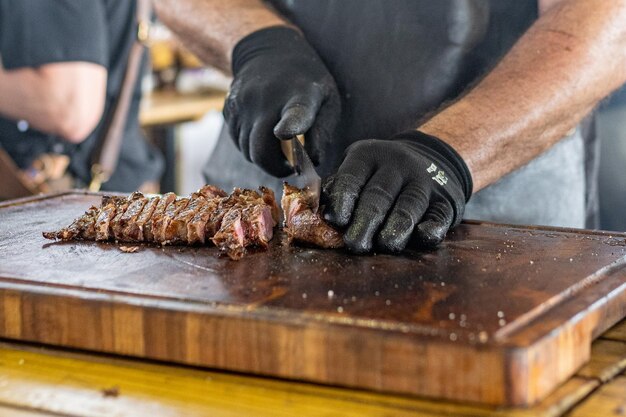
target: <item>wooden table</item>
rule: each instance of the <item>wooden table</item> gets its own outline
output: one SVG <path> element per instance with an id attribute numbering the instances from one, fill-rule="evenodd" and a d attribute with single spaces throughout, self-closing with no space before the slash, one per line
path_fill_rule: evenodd
<path id="1" fill-rule="evenodd" d="M 7 417 L 44 416 L 198 416 L 227 417 L 248 416 L 317 416 L 368 417 L 381 416 L 452 417 L 523 416 L 546 417 L 614 417 L 626 415 L 626 319 L 593 342 L 591 361 L 542 403 L 530 409 L 500 409 L 376 393 L 241 375 L 112 356 L 92 354 L 3 341 L 0 345 L 0 415 Z"/>

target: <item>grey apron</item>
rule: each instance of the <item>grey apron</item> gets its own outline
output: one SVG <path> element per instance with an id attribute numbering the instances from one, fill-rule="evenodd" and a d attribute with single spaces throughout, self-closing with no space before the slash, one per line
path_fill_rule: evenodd
<path id="1" fill-rule="evenodd" d="M 367 138 L 385 138 L 401 131 L 415 127 L 420 119 L 455 97 L 490 69 L 537 18 L 536 0 L 362 0 L 333 0 L 303 1 L 273 0 L 272 4 L 286 17 L 300 27 L 307 39 L 318 52 L 336 81 L 342 98 L 342 115 L 333 150 L 319 169 L 322 176 L 331 174 L 341 161 L 346 147 L 355 141 Z M 495 221 L 516 224 L 535 224 L 576 227 L 584 227 L 586 214 L 584 141 L 580 129 L 527 165 L 474 195 L 467 207 L 466 218 Z M 280 197 L 283 180 L 294 182 L 294 178 L 278 179 L 270 176 L 243 158 L 223 128 L 217 145 L 204 170 L 206 181 L 229 189 L 236 186 L 252 188 L 261 185 L 271 186 Z"/>

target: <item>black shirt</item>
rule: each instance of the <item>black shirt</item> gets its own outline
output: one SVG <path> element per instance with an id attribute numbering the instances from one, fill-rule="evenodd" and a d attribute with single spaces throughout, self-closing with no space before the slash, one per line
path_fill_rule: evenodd
<path id="1" fill-rule="evenodd" d="M 101 134 L 103 125 L 120 90 L 129 52 L 135 37 L 135 1 L 123 0 L 0 0 L 0 54 L 4 68 L 8 70 L 26 67 L 37 67 L 48 63 L 83 61 L 101 65 L 108 70 L 106 100 L 104 115 L 98 125 L 85 141 L 77 145 L 72 145 L 53 135 L 31 129 L 20 131 L 16 121 L 0 117 L 0 146 L 4 147 L 21 168 L 27 167 L 38 154 L 49 152 L 65 153 L 71 156 L 70 170 L 81 182 L 88 183 L 90 178 L 91 153 Z M 139 103 L 141 95 L 140 82 L 137 82 L 130 108 L 117 170 L 102 188 L 106 190 L 131 191 L 137 189 L 143 182 L 158 180 L 163 166 L 162 158 L 145 140 L 141 133 L 138 119 Z"/>

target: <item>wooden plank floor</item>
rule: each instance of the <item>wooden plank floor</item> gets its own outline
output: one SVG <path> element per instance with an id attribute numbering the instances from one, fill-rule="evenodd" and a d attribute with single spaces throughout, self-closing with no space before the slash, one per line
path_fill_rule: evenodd
<path id="1" fill-rule="evenodd" d="M 215 417 L 264 416 L 347 416 L 380 417 L 387 416 L 446 417 L 528 416 L 551 417 L 626 416 L 626 319 L 598 339 L 593 345 L 591 361 L 542 403 L 530 409 L 496 409 L 479 406 L 421 399 L 263 378 L 115 357 L 32 346 L 5 341 L 0 344 L 0 415 L 21 417 L 32 416 L 211 416 Z"/>

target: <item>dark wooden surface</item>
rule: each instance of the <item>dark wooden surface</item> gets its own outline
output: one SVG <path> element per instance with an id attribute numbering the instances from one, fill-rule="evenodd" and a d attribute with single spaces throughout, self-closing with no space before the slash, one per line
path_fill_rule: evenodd
<path id="1" fill-rule="evenodd" d="M 529 404 L 543 397 L 578 369 L 589 358 L 590 340 L 626 315 L 626 235 L 484 224 L 465 224 L 456 229 L 438 251 L 408 252 L 400 256 L 381 255 L 358 257 L 343 252 L 288 247 L 279 233 L 268 252 L 255 252 L 236 262 L 217 256 L 215 248 L 143 247 L 136 253 L 123 253 L 116 245 L 87 242 L 55 243 L 42 239 L 41 232 L 63 227 L 100 198 L 96 196 L 73 194 L 0 206 L 0 336 L 13 338 L 327 383 L 496 404 Z"/>

